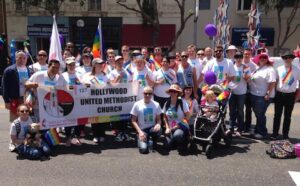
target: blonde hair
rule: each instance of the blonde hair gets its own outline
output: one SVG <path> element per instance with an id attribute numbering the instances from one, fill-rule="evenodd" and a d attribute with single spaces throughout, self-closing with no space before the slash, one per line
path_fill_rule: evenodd
<path id="1" fill-rule="evenodd" d="M 206 100 L 210 98 L 215 98 L 216 97 L 213 91 L 211 90 L 207 90 L 205 94 L 205 98 Z"/>

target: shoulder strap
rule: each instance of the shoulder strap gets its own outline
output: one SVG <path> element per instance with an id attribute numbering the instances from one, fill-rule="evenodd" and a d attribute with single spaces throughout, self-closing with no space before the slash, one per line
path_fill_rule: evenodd
<path id="1" fill-rule="evenodd" d="M 15 120 L 14 122 L 16 130 L 16 135 L 18 139 L 18 136 L 21 131 L 21 125 L 19 119 Z"/>
<path id="2" fill-rule="evenodd" d="M 182 99 L 177 99 L 176 107 L 176 111 L 178 109 L 178 105 L 179 105 L 183 113 L 184 113 L 183 107 L 183 103 Z"/>

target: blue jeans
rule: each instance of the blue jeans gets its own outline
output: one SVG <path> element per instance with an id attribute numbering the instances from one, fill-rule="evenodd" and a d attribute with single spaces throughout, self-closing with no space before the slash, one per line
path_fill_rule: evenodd
<path id="1" fill-rule="evenodd" d="M 43 156 L 49 156 L 51 152 L 51 150 L 47 143 L 43 141 L 41 143 L 41 147 L 37 148 L 28 146 L 29 145 L 20 145 L 17 147 L 17 151 L 18 153 L 26 158 L 31 159 L 38 159 Z"/>
<path id="2" fill-rule="evenodd" d="M 253 111 L 256 117 L 256 121 L 255 132 L 256 133 L 260 134 L 265 137 L 267 135 L 266 120 L 266 116 L 265 114 L 269 105 L 271 102 L 272 101 L 271 98 L 267 101 L 263 96 L 259 96 L 251 95 L 251 102 Z"/>
<path id="3" fill-rule="evenodd" d="M 234 130 L 234 126 L 237 126 L 237 129 L 240 133 L 243 129 L 244 131 L 244 105 L 246 97 L 246 94 L 240 95 L 231 94 L 229 101 L 229 108 L 230 114 L 229 112 L 230 118 L 230 130 L 232 131 Z"/>
<path id="4" fill-rule="evenodd" d="M 187 145 L 188 141 L 188 137 L 187 135 L 189 134 L 185 133 L 182 129 L 175 129 L 175 131 L 172 131 L 171 134 L 166 136 L 167 147 L 170 149 L 176 144 L 178 148 L 178 150 L 183 150 Z"/>
<path id="5" fill-rule="evenodd" d="M 141 154 L 145 154 L 149 152 L 148 146 L 149 136 L 151 136 L 153 143 L 154 144 L 155 144 L 157 140 L 160 136 L 162 132 L 161 128 L 159 131 L 154 131 L 154 125 L 153 127 L 141 130 L 144 132 L 144 133 L 146 137 L 146 141 L 141 141 L 139 138 L 139 136 L 137 136 L 139 151 Z"/>

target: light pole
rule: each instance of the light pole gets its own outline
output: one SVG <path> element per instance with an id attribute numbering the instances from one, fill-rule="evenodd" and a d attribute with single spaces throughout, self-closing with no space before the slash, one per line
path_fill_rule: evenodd
<path id="1" fill-rule="evenodd" d="M 82 30 L 85 24 L 83 20 L 82 19 L 78 19 L 80 20 L 77 20 L 76 24 L 79 29 L 79 33 L 80 45 L 80 54 L 82 54 L 82 43 L 83 45 L 82 38 Z"/>
<path id="2" fill-rule="evenodd" d="M 193 36 L 194 42 L 194 44 L 197 48 L 197 33 L 198 35 L 197 26 L 198 26 L 197 23 L 199 11 L 199 0 L 195 0 L 195 9 L 194 24 L 194 38 Z"/>

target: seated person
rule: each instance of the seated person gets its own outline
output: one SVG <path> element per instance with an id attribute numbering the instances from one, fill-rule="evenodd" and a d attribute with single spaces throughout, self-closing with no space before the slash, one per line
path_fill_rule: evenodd
<path id="1" fill-rule="evenodd" d="M 219 109 L 218 102 L 216 101 L 216 97 L 214 92 L 211 90 L 207 90 L 209 91 L 206 91 L 204 103 L 202 111 L 203 111 L 203 116 L 207 117 L 209 119 L 213 120 L 217 118 L 218 111 Z"/>
<path id="2" fill-rule="evenodd" d="M 32 124 L 32 120 L 29 116 L 29 107 L 23 104 L 22 104 L 18 106 L 17 110 L 18 118 L 12 122 L 10 129 L 11 142 L 10 142 L 9 146 L 9 150 L 11 151 L 15 151 L 20 155 L 26 158 L 31 159 L 39 159 L 45 157 L 47 157 L 50 153 L 50 149 L 48 145 L 42 140 L 40 138 L 38 139 L 39 145 L 38 147 L 32 146 L 28 143 L 28 133 L 29 129 Z"/>

